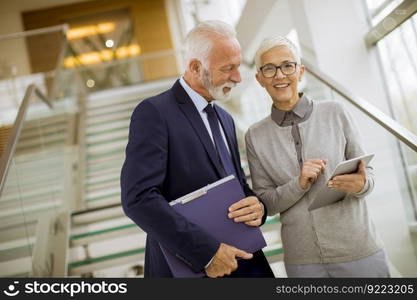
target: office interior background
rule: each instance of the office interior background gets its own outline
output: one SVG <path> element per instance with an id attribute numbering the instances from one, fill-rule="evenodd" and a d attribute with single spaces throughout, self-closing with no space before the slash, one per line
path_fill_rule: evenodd
<path id="1" fill-rule="evenodd" d="M 254 53 L 263 38 L 274 35 L 285 35 L 299 46 L 307 72 L 301 86 L 301 90 L 317 101 L 333 99 L 342 102 L 355 118 L 368 152 L 376 154 L 373 163 L 376 174 L 376 187 L 366 201 L 378 232 L 384 243 L 392 277 L 417 277 L 417 14 L 417 0 L 236 0 L 0 0 L 0 277 L 143 277 L 145 234 L 123 214 L 120 202 L 119 174 L 124 157 L 130 115 L 139 101 L 169 88 L 183 71 L 182 46 L 186 33 L 201 20 L 220 19 L 235 26 L 242 49 L 243 61 L 241 66 L 242 82 L 235 90 L 231 101 L 222 104 L 232 115 L 236 122 L 244 171 L 249 176 L 243 137 L 248 127 L 269 114 L 272 101 L 255 80 Z M 262 230 L 268 245 L 264 251 L 277 277 L 286 277 L 280 233 L 280 219 L 279 215 L 268 218 Z"/>

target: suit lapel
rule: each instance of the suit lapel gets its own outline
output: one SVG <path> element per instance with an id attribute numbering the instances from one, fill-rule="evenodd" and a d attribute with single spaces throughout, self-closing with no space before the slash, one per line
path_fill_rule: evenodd
<path id="1" fill-rule="evenodd" d="M 218 174 L 221 178 L 224 171 L 219 161 L 218 156 L 214 147 L 213 143 L 205 126 L 198 111 L 186 92 L 182 87 L 178 80 L 177 80 L 172 89 L 180 108 L 191 124 L 194 130 L 198 136 L 206 151 Z"/>

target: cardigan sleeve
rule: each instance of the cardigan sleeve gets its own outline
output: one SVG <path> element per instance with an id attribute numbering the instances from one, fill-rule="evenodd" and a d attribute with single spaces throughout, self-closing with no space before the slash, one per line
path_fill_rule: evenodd
<path id="1" fill-rule="evenodd" d="M 262 165 L 262 162 L 257 155 L 251 138 L 250 129 L 246 134 L 245 138 L 246 142 L 247 155 L 252 181 L 253 190 L 266 206 L 269 216 L 284 212 L 298 202 L 309 189 L 304 190 L 299 186 L 298 176 L 294 177 L 288 182 L 282 185 L 278 186 L 272 181 Z"/>

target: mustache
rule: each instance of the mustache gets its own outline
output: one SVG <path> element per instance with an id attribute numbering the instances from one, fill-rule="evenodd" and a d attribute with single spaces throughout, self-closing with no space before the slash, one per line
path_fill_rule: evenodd
<path id="1" fill-rule="evenodd" d="M 219 87 L 221 88 L 232 88 L 236 87 L 236 83 L 234 82 L 228 82 L 224 83 L 224 84 Z"/>

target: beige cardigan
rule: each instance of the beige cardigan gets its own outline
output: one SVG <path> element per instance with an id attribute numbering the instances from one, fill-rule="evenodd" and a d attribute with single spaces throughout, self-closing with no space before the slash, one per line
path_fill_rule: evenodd
<path id="1" fill-rule="evenodd" d="M 365 196 L 372 191 L 374 184 L 372 167 L 368 166 L 365 187 L 360 193 L 347 195 L 343 200 L 332 205 L 308 212 L 308 207 L 321 185 L 325 183 L 325 179 L 339 162 L 365 154 L 359 139 L 360 135 L 351 118 L 340 103 L 329 101 L 313 101 L 313 110 L 309 119 L 299 125 L 300 133 L 303 147 L 302 152 L 303 161 L 314 158 L 329 159 L 326 170 L 312 186 L 309 190 L 304 190 L 299 186 L 298 179 L 300 169 L 290 127 L 279 127 L 270 116 L 251 126 L 246 134 L 247 153 L 254 191 L 267 207 L 269 216 L 280 213 L 282 225 L 281 234 L 284 251 L 284 261 L 289 264 L 336 263 L 356 260 L 370 255 L 382 249 L 382 244 L 377 235 L 366 205 Z"/>

